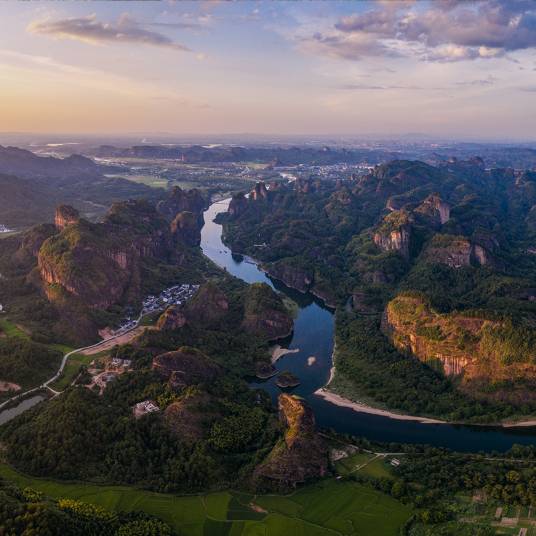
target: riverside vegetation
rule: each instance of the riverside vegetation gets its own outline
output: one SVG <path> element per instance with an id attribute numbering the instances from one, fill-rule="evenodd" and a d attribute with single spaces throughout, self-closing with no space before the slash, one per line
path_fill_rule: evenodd
<path id="1" fill-rule="evenodd" d="M 247 198 L 240 194 L 233 198 L 227 215 L 221 216 L 225 239 L 232 249 L 259 259 L 268 273 L 301 291 L 310 291 L 337 308 L 337 346 L 335 379 L 330 387 L 350 398 L 368 401 L 400 411 L 458 421 L 489 422 L 535 413 L 536 405 L 532 395 L 536 380 L 534 345 L 536 310 L 536 257 L 532 250 L 535 238 L 536 172 L 486 168 L 481 158 L 465 161 L 453 160 L 437 168 L 419 161 L 395 161 L 380 165 L 366 175 L 336 182 L 301 178 L 290 184 L 258 184 Z"/>

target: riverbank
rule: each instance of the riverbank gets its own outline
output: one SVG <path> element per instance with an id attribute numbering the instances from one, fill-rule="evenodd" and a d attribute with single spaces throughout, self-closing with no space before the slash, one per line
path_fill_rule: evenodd
<path id="1" fill-rule="evenodd" d="M 285 355 L 294 353 L 298 353 L 300 351 L 299 347 L 294 349 L 284 348 L 279 345 L 275 345 L 272 349 L 272 356 L 271 360 L 272 364 L 273 364 L 279 360 L 279 359 Z"/>
<path id="2" fill-rule="evenodd" d="M 314 395 L 321 397 L 330 403 L 342 407 L 349 408 L 357 412 L 386 417 L 392 419 L 399 420 L 414 421 L 426 424 L 449 424 L 445 421 L 442 421 L 437 419 L 401 414 L 390 411 L 372 407 L 362 403 L 354 402 L 339 395 L 331 391 L 325 387 L 323 387 L 314 392 Z"/>
<path id="3" fill-rule="evenodd" d="M 397 420 L 418 422 L 424 424 L 468 425 L 481 427 L 518 428 L 527 428 L 536 427 L 536 418 L 529 416 L 522 416 L 518 421 L 510 419 L 503 421 L 491 423 L 470 423 L 455 421 L 447 421 L 429 417 L 399 413 L 385 408 L 381 408 L 359 401 L 355 401 L 344 396 L 329 388 L 336 376 L 336 344 L 335 342 L 332 355 L 332 365 L 327 383 L 322 387 L 316 390 L 313 394 L 322 398 L 328 402 L 337 406 L 351 409 L 358 413 L 363 413 L 380 416 Z"/>

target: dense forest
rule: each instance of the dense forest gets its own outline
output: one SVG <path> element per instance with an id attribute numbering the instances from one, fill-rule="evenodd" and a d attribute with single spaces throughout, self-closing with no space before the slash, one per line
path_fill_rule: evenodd
<path id="1" fill-rule="evenodd" d="M 419 161 L 394 161 L 378 166 L 368 174 L 335 182 L 313 177 L 289 183 L 258 184 L 249 197 L 237 195 L 232 199 L 228 215 L 221 216 L 226 242 L 235 250 L 259 259 L 268 273 L 300 291 L 310 291 L 337 307 L 337 373 L 331 387 L 350 398 L 365 400 L 404 411 L 460 421 L 486 422 L 533 413 L 536 406 L 531 394 L 536 380 L 536 356 L 532 350 L 536 317 L 536 258 L 532 248 L 535 235 L 536 173 L 530 171 L 516 172 L 510 169 L 487 169 L 480 157 L 465 161 L 453 161 L 434 167 Z M 413 319 L 413 333 L 403 326 L 407 319 L 400 317 L 396 327 L 384 319 L 390 303 L 405 293 L 417 293 L 433 313 Z M 458 339 L 440 330 L 466 324 Z M 479 354 L 469 351 L 479 344 Z M 411 346 L 414 335 L 418 342 Z"/>
<path id="2" fill-rule="evenodd" d="M 149 330 L 132 345 L 116 347 L 109 358 L 131 359 L 134 369 L 109 384 L 102 395 L 84 386 L 91 379 L 86 372 L 79 377 L 79 385 L 70 388 L 59 397 L 28 411 L 1 428 L 2 441 L 7 447 L 7 460 L 22 471 L 35 475 L 139 485 L 151 489 L 168 492 L 187 492 L 238 485 L 246 486 L 253 470 L 267 454 L 280 436 L 281 430 L 268 394 L 250 390 L 244 378 L 254 374 L 257 364 L 269 362 L 267 338 L 241 330 L 241 318 L 255 314 L 258 307 L 266 309 L 262 299 L 257 305 L 247 286 L 235 280 L 228 280 L 225 294 L 212 283 L 201 289 L 199 297 L 195 297 L 184 309 L 190 323 L 179 329 Z M 154 367 L 155 357 L 179 354 L 178 347 L 185 354 L 187 347 L 202 354 L 194 359 L 207 361 L 198 374 L 185 367 L 180 383 L 176 383 L 172 374 Z M 134 404 L 148 399 L 156 402 L 161 411 L 135 419 L 132 414 Z M 284 309 L 280 298 L 267 287 L 259 295 L 270 292 L 269 303 L 280 312 Z M 209 296 L 216 300 L 226 299 L 226 307 L 211 325 L 207 316 L 219 314 Z M 205 317 L 205 323 L 196 322 L 200 315 Z M 219 371 L 215 377 L 208 373 L 214 369 Z"/>

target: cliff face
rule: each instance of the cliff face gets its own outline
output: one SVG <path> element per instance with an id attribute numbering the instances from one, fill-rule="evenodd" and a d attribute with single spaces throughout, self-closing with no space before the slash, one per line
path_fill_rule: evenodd
<path id="1" fill-rule="evenodd" d="M 410 255 L 410 248 L 411 232 L 412 216 L 407 212 L 402 210 L 400 211 L 395 211 L 385 217 L 383 222 L 377 229 L 373 236 L 374 243 L 383 251 L 395 251 L 407 259 Z"/>
<path id="2" fill-rule="evenodd" d="M 171 253 L 172 240 L 167 222 L 159 216 L 150 204 L 139 201 L 130 201 L 124 203 L 114 204 L 103 223 L 95 224 L 83 220 L 75 221 L 65 226 L 64 211 L 60 220 L 62 231 L 46 240 L 42 245 L 38 254 L 38 266 L 48 297 L 53 301 L 55 294 L 48 287 L 59 286 L 89 308 L 105 308 L 120 301 L 128 291 L 137 295 L 141 262 L 146 256 L 165 260 Z"/>
<path id="3" fill-rule="evenodd" d="M 441 362 L 445 375 L 460 375 L 480 352 L 478 344 L 484 326 L 494 326 L 493 322 L 479 318 L 437 314 L 420 298 L 404 296 L 398 296 L 387 305 L 382 323 L 382 328 L 397 348 L 405 353 L 413 355 L 423 361 L 428 362 L 435 360 Z"/>
<path id="4" fill-rule="evenodd" d="M 534 339 L 533 330 L 527 326 L 516 327 L 505 321 L 490 320 L 483 317 L 464 315 L 460 313 L 440 314 L 434 311 L 422 298 L 408 295 L 399 295 L 387 305 L 382 322 L 382 329 L 397 349 L 430 364 L 439 363 L 444 374 L 448 376 L 462 376 L 461 388 L 474 394 L 484 387 L 480 395 L 515 398 L 515 389 L 510 385 L 510 395 L 497 388 L 492 396 L 485 387 L 502 382 L 513 382 L 522 380 L 525 389 L 536 380 L 536 366 L 534 362 L 536 351 L 528 341 Z M 531 387 L 529 397 L 534 398 Z"/>
<path id="5" fill-rule="evenodd" d="M 274 277 L 284 282 L 288 286 L 298 290 L 301 292 L 306 292 L 310 288 L 314 281 L 314 275 L 313 270 L 305 267 L 288 259 L 284 259 L 268 266 L 268 272 Z"/>
<path id="6" fill-rule="evenodd" d="M 229 214 L 234 217 L 238 217 L 244 213 L 247 209 L 248 205 L 248 201 L 243 193 L 239 193 L 234 195 L 231 200 L 228 209 Z"/>
<path id="7" fill-rule="evenodd" d="M 416 212 L 428 217 L 435 225 L 442 225 L 448 222 L 450 218 L 450 205 L 442 200 L 438 195 L 430 195 L 424 200 L 422 204 L 417 207 Z"/>
<path id="8" fill-rule="evenodd" d="M 462 236 L 446 235 L 435 235 L 425 249 L 423 253 L 424 259 L 428 262 L 448 265 L 453 268 L 459 268 L 464 266 L 479 265 L 485 265 L 491 263 L 491 258 L 489 253 L 485 248 L 478 244 L 474 244 L 468 239 Z"/>
<path id="9" fill-rule="evenodd" d="M 180 243 L 190 246 L 199 246 L 201 241 L 201 230 L 202 226 L 199 222 L 199 218 L 192 212 L 185 211 L 178 213 L 171 223 L 171 232 L 175 240 Z"/>
<path id="10" fill-rule="evenodd" d="M 206 206 L 206 201 L 200 191 L 196 189 L 186 191 L 175 185 L 167 199 L 160 201 L 157 205 L 157 210 L 169 221 L 173 221 L 179 212 L 189 212 L 194 214 L 202 227 L 203 222 L 203 212 Z"/>
<path id="11" fill-rule="evenodd" d="M 300 398 L 284 393 L 279 396 L 278 402 L 281 422 L 285 429 L 284 436 L 273 449 L 266 459 L 256 469 L 253 476 L 253 481 L 256 487 L 262 490 L 266 489 L 270 490 L 287 491 L 308 480 L 325 476 L 328 470 L 328 451 L 323 441 L 316 432 L 314 414 L 311 410 Z"/>
<path id="12" fill-rule="evenodd" d="M 219 366 L 213 362 L 210 358 L 198 350 L 194 348 L 183 346 L 177 350 L 159 355 L 153 358 L 152 367 L 160 376 L 169 381 L 171 386 L 180 389 L 192 385 L 211 382 L 215 379 L 220 372 Z"/>
<path id="13" fill-rule="evenodd" d="M 292 319 L 287 311 L 278 295 L 267 285 L 263 283 L 256 283 L 248 286 L 244 300 L 244 318 L 242 324 L 242 328 L 247 332 L 269 340 L 284 337 L 292 333 L 293 323 Z"/>
<path id="14" fill-rule="evenodd" d="M 268 198 L 268 191 L 264 182 L 257 182 L 254 188 L 251 192 L 250 195 L 250 199 L 254 201 L 265 200 Z"/>
<path id="15" fill-rule="evenodd" d="M 68 205 L 61 205 L 56 208 L 55 214 L 55 218 L 54 222 L 57 229 L 61 231 L 69 225 L 73 224 L 78 223 L 80 219 L 80 215 L 78 211 L 72 207 Z"/>

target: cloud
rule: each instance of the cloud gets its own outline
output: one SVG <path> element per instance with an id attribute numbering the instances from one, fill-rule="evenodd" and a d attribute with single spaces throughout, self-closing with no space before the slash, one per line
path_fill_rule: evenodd
<path id="1" fill-rule="evenodd" d="M 430 86 L 412 85 L 390 84 L 376 84 L 354 83 L 344 84 L 337 87 L 337 89 L 343 90 L 360 91 L 379 90 L 377 91 L 399 90 L 420 91 L 437 91 L 454 90 L 466 87 L 488 87 L 494 85 L 498 79 L 493 76 L 489 76 L 488 78 L 456 82 L 454 86 L 450 85 L 444 86 Z"/>
<path id="2" fill-rule="evenodd" d="M 346 84 L 338 87 L 337 89 L 358 91 L 363 90 L 414 90 L 418 91 L 435 90 L 442 90 L 448 88 L 438 87 L 427 87 L 412 85 L 386 85 L 352 84 Z"/>
<path id="3" fill-rule="evenodd" d="M 504 57 L 507 53 L 536 47 L 536 2 L 532 0 L 476 0 L 472 2 L 457 0 L 437 0 L 426 3 L 421 2 L 377 0 L 372 9 L 342 17 L 323 32 L 300 37 L 300 47 L 330 56 L 353 60 L 361 60 L 364 56 L 389 55 L 415 56 L 424 61 L 446 62 Z"/>
<path id="4" fill-rule="evenodd" d="M 46 35 L 59 39 L 72 39 L 95 45 L 109 43 L 135 43 L 163 47 L 181 51 L 191 51 L 188 47 L 174 41 L 165 35 L 145 28 L 126 14 L 121 16 L 116 23 L 101 22 L 97 20 L 96 14 L 83 17 L 63 19 L 52 21 L 33 21 L 28 27 L 28 31 L 32 33 Z"/>

